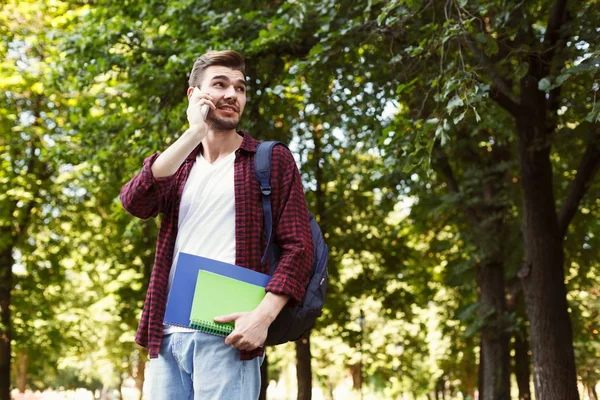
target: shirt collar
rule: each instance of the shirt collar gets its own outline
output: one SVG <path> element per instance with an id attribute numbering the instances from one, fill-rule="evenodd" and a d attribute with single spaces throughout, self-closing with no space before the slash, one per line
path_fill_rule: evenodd
<path id="1" fill-rule="evenodd" d="M 238 132 L 242 137 L 243 135 L 243 140 L 239 148 L 248 152 L 255 153 L 259 143 L 256 139 L 252 138 L 248 132 L 243 130 Z"/>

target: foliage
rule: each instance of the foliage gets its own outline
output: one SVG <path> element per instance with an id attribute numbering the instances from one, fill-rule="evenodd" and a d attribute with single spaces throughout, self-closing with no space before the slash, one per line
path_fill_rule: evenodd
<path id="1" fill-rule="evenodd" d="M 500 259 L 506 280 L 514 283 L 523 257 L 521 193 L 514 120 L 504 106 L 521 95 L 519 81 L 529 73 L 529 50 L 542 43 L 552 1 L 516 2 L 323 1 L 203 2 L 153 0 L 149 2 L 9 2 L 1 12 L 3 90 L 0 112 L 2 158 L 0 212 L 2 243 L 11 243 L 15 262 L 13 301 L 14 369 L 26 353 L 29 387 L 41 387 L 65 383 L 119 385 L 123 378 L 136 375 L 144 355 L 132 342 L 152 261 L 158 221 L 135 221 L 121 209 L 118 199 L 119 187 L 138 171 L 144 157 L 171 144 L 185 125 L 187 75 L 196 56 L 210 49 L 236 48 L 246 56 L 249 94 L 243 125 L 254 137 L 287 141 L 296 154 L 307 191 L 308 205 L 321 221 L 330 249 L 331 282 L 326 311 L 313 335 L 314 374 L 323 387 L 334 387 L 361 364 L 369 387 L 390 397 L 405 392 L 423 394 L 437 391 L 447 381 L 453 392 L 472 393 L 476 387 L 479 331 L 493 322 L 511 334 L 524 323 L 513 311 L 496 317 L 480 310 L 477 273 L 486 260 Z M 596 100 L 598 89 L 597 1 L 587 1 L 569 9 L 572 32 L 559 61 L 535 87 L 558 101 L 551 153 L 557 209 L 566 195 L 600 115 Z M 565 240 L 566 271 L 579 375 L 587 382 L 598 381 L 598 290 L 599 188 L 597 179 L 591 183 Z M 465 210 L 476 210 L 478 224 L 473 224 Z M 288 363 L 290 358 L 280 354 L 272 359 Z M 525 32 L 534 42 L 520 43 Z M 361 330 L 360 311 L 366 316 Z"/>

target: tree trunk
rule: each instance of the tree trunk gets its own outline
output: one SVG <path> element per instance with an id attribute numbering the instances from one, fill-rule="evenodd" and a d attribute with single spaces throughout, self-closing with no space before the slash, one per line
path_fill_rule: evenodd
<path id="1" fill-rule="evenodd" d="M 544 119 L 538 117 L 535 126 L 536 115 L 527 115 L 517 120 L 517 127 L 519 134 L 519 157 L 523 198 L 523 229 L 526 263 L 519 274 L 522 279 L 530 328 L 535 395 L 537 400 L 575 400 L 579 398 L 578 393 L 574 358 L 572 329 L 567 305 L 563 266 L 564 260 L 563 238 L 558 223 L 552 181 L 552 167 L 549 156 L 550 149 L 542 130 L 546 128 Z M 531 84 L 530 91 L 538 89 Z M 529 106 L 530 110 L 540 109 Z"/>
<path id="2" fill-rule="evenodd" d="M 479 317 L 483 323 L 480 339 L 480 359 L 478 375 L 479 398 L 485 400 L 510 400 L 510 366 L 509 344 L 510 336 L 507 332 L 506 319 L 506 307 L 504 279 L 504 262 L 506 255 L 504 244 L 507 228 L 504 223 L 504 216 L 510 213 L 505 206 L 498 205 L 497 198 L 505 188 L 506 175 L 501 172 L 491 172 L 482 180 L 478 189 L 481 201 L 476 205 L 463 204 L 462 211 L 473 234 L 473 242 L 477 246 L 480 260 L 477 272 L 477 281 L 480 292 L 479 299 Z M 461 162 L 475 165 L 481 168 L 486 169 L 510 159 L 510 153 L 503 145 L 494 146 L 491 162 L 479 156 L 473 148 L 462 156 L 458 153 Z M 435 162 L 436 168 L 445 178 L 449 191 L 456 194 L 464 194 L 460 187 L 446 153 L 438 147 L 434 149 L 436 157 Z"/>
<path id="3" fill-rule="evenodd" d="M 593 383 L 589 385 L 588 384 L 587 388 L 589 400 L 598 400 L 598 397 L 595 388 L 595 384 Z"/>
<path id="4" fill-rule="evenodd" d="M 362 375 L 362 365 L 360 362 L 357 364 L 349 365 L 349 368 L 352 380 L 352 388 L 357 391 L 361 391 L 362 389 L 363 376 Z"/>
<path id="5" fill-rule="evenodd" d="M 479 353 L 480 357 L 478 369 L 478 398 L 483 400 L 484 396 L 484 381 L 485 381 L 483 372 L 484 358 L 483 348 L 484 347 L 480 346 Z"/>
<path id="6" fill-rule="evenodd" d="M 260 369 L 261 377 L 261 385 L 259 397 L 259 400 L 266 400 L 267 398 L 267 389 L 269 384 L 268 377 L 268 359 L 267 354 L 265 348 L 265 356 L 262 364 Z"/>
<path id="7" fill-rule="evenodd" d="M 12 252 L 12 246 L 3 247 L 2 253 L 0 253 L 0 400 L 10 400 L 10 380 L 11 358 L 11 317 L 10 310 L 12 283 L 12 267 L 14 262 Z M 7 234 L 2 236 L 6 238 Z"/>
<path id="8" fill-rule="evenodd" d="M 514 353 L 512 369 L 514 374 L 519 392 L 518 400 L 531 400 L 530 379 L 530 365 L 531 361 L 529 355 L 528 333 L 526 326 L 521 325 L 514 335 Z M 508 283 L 507 304 L 507 311 L 510 313 L 516 313 L 519 319 L 526 319 L 524 304 L 521 285 L 516 277 Z"/>
<path id="9" fill-rule="evenodd" d="M 519 395 L 519 400 L 531 400 L 530 381 L 530 367 L 529 347 L 527 337 L 526 329 L 524 328 L 515 335 L 514 352 L 514 372 L 517 384 Z"/>
<path id="10" fill-rule="evenodd" d="M 475 386 L 473 383 L 467 382 L 469 384 L 465 386 L 464 392 L 464 396 L 467 398 L 474 399 L 475 397 Z M 470 381 L 474 381 L 475 377 L 473 376 L 466 378 Z"/>
<path id="11" fill-rule="evenodd" d="M 298 391 L 297 400 L 310 400 L 312 395 L 312 375 L 311 362 L 310 339 L 309 333 L 305 337 L 295 342 L 296 347 L 297 361 L 296 367 L 297 369 L 297 373 Z"/>
<path id="12" fill-rule="evenodd" d="M 120 400 L 124 399 L 123 392 L 123 385 L 124 381 L 122 373 L 121 375 L 118 384 L 119 398 Z"/>
<path id="13" fill-rule="evenodd" d="M 435 390 L 436 392 L 436 399 L 443 400 L 446 398 L 446 380 L 444 375 L 441 375 L 436 382 Z"/>
<path id="14" fill-rule="evenodd" d="M 333 384 L 329 378 L 327 381 L 327 383 L 326 400 L 334 400 L 334 390 L 335 388 Z"/>
<path id="15" fill-rule="evenodd" d="M 462 381 L 462 387 L 466 398 L 474 399 L 477 386 L 477 374 L 479 367 L 476 361 L 474 354 L 466 358 L 463 364 L 463 367 L 465 371 L 465 378 L 463 383 Z"/>
<path id="16" fill-rule="evenodd" d="M 16 354 L 16 358 L 14 361 L 14 370 L 15 376 L 16 386 L 20 393 L 24 393 L 26 389 L 27 381 L 28 377 L 27 375 L 28 355 L 21 352 Z"/>
<path id="17" fill-rule="evenodd" d="M 147 349 L 140 347 L 137 348 L 138 353 L 137 364 L 134 378 L 135 378 L 136 389 L 137 388 L 139 392 L 139 400 L 143 399 L 143 388 L 145 377 L 145 372 L 148 352 Z"/>
<path id="18" fill-rule="evenodd" d="M 514 344 L 514 372 L 519 394 L 519 400 L 531 400 L 530 377 L 530 365 L 531 361 L 529 355 L 529 347 L 527 331 L 525 327 L 522 327 L 514 336 L 515 343 Z"/>
<path id="19" fill-rule="evenodd" d="M 140 298 L 143 302 L 144 297 L 147 292 L 152 269 L 154 264 L 155 252 L 151 244 L 153 240 L 156 241 L 156 226 L 154 221 L 146 220 L 142 222 L 143 242 L 147 249 L 153 249 L 144 251 L 142 258 L 142 271 L 143 276 L 142 281 L 143 286 L 140 294 Z M 137 345 L 138 356 L 137 367 L 137 373 L 135 377 L 136 386 L 140 394 L 140 400 L 144 398 L 143 390 L 144 386 L 146 367 L 149 361 L 147 349 Z M 134 329 L 137 321 L 132 326 Z"/>
<path id="20" fill-rule="evenodd" d="M 510 400 L 509 353 L 509 336 L 506 332 L 506 328 L 502 322 L 506 312 L 503 269 L 502 262 L 488 263 L 481 266 L 478 271 L 480 291 L 480 317 L 486 320 L 481 332 L 482 366 L 482 373 L 484 377 L 483 388 L 483 393 L 480 398 L 484 400 Z"/>

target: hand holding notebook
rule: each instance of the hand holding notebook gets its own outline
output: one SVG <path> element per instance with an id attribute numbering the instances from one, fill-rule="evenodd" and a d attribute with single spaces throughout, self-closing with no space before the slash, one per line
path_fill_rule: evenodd
<path id="1" fill-rule="evenodd" d="M 233 321 L 235 324 L 235 330 L 225 338 L 225 344 L 233 346 L 241 350 L 252 350 L 265 344 L 269 328 L 283 307 L 287 304 L 289 297 L 284 295 L 272 293 L 268 292 L 258 306 L 252 312 L 247 312 L 235 313 L 220 317 L 215 318 L 215 322 L 224 323 Z"/>
<path id="2" fill-rule="evenodd" d="M 242 350 L 251 350 L 263 344 L 268 327 L 288 301 L 288 297 L 272 293 L 265 293 L 264 289 L 271 276 L 238 266 L 185 253 L 180 253 L 171 290 L 169 294 L 164 322 L 170 325 L 193 328 L 209 333 L 221 336 L 227 336 L 226 343 Z M 242 307 L 226 308 L 221 307 L 240 300 Z M 251 293 L 250 300 L 246 300 L 244 294 L 249 289 Z M 195 316 L 191 318 L 194 301 L 197 309 Z M 240 285 L 251 286 L 239 290 L 235 289 Z M 203 327 L 194 322 L 194 318 L 198 322 L 202 322 Z M 200 280 L 200 276 L 208 276 L 204 280 Z M 195 300 L 196 294 L 200 297 Z"/>
<path id="3" fill-rule="evenodd" d="M 214 318 L 225 315 L 244 313 L 255 309 L 265 295 L 264 288 L 225 276 L 199 269 L 191 309 L 189 326 L 205 332 L 222 336 L 228 336 L 234 329 L 233 318 L 225 323 L 216 323 Z"/>

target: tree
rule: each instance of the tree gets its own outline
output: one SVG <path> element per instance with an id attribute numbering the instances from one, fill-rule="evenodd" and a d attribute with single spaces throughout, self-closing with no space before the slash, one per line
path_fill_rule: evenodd
<path id="1" fill-rule="evenodd" d="M 372 64 L 362 70 L 359 64 L 350 64 L 358 76 L 377 77 L 378 87 L 386 91 L 392 81 L 401 104 L 406 95 L 412 95 L 417 91 L 426 95 L 421 107 L 426 113 L 413 113 L 411 120 L 412 133 L 389 132 L 382 140 L 392 140 L 391 157 L 406 158 L 409 169 L 428 161 L 437 140 L 444 146 L 466 117 L 478 119 L 489 98 L 507 112 L 498 116 L 513 121 L 514 137 L 505 139 L 505 143 L 515 142 L 519 151 L 508 154 L 509 161 L 518 161 L 522 203 L 519 208 L 523 223 L 524 265 L 519 274 L 523 282 L 527 313 L 531 326 L 534 372 L 538 397 L 574 398 L 577 394 L 570 323 L 567 308 L 563 269 L 564 259 L 562 241 L 569 223 L 598 168 L 597 135 L 597 109 L 578 106 L 586 103 L 585 98 L 576 99 L 576 88 L 598 91 L 591 74 L 596 67 L 597 44 L 593 27 L 598 23 L 590 13 L 593 1 L 568 11 L 564 1 L 540 2 L 532 3 L 469 5 L 465 2 L 430 3 L 420 2 L 356 5 L 329 9 L 328 23 L 317 33 L 322 40 L 310 53 L 312 65 L 327 66 L 323 71 L 344 70 L 346 64 L 336 63 L 351 48 L 375 58 L 383 48 L 389 50 L 390 71 L 402 67 L 398 74 L 406 80 L 399 82 L 390 74 L 372 75 Z M 558 134 L 570 131 L 576 136 L 588 131 L 589 140 L 575 139 L 584 155 L 561 210 L 557 212 L 550 151 Z M 491 398 L 507 398 L 507 361 L 483 359 L 484 364 L 504 366 L 497 377 L 494 368 L 483 368 L 484 396 Z M 481 268 L 493 274 L 482 280 L 483 296 L 501 318 L 504 308 L 502 286 L 496 284 L 503 273 L 497 268 Z M 507 345 L 503 344 L 496 357 L 506 358 Z M 497 120 L 493 114 L 485 114 L 486 120 Z M 479 245 L 484 252 L 490 252 L 485 248 L 485 240 Z M 566 365 L 570 373 L 559 373 Z M 485 282 L 493 283 L 488 292 Z M 571 38 L 580 40 L 577 45 Z"/>
<path id="2" fill-rule="evenodd" d="M 56 68 L 58 57 L 56 38 L 50 33 L 52 24 L 61 25 L 57 18 L 65 9 L 64 3 L 58 2 L 51 7 L 45 5 L 40 7 L 32 2 L 20 2 L 8 1 L 0 15 L 3 41 L 0 47 L 3 61 L 0 67 L 3 71 L 2 92 L 0 96 L 1 158 L 0 234 L 2 238 L 0 249 L 0 398 L 9 399 L 11 352 L 18 353 L 18 363 L 15 369 L 19 374 L 18 386 L 22 390 L 26 382 L 29 364 L 47 367 L 39 353 L 40 349 L 47 349 L 55 346 L 47 341 L 56 335 L 59 327 L 44 320 L 52 318 L 55 310 L 45 305 L 45 301 L 53 297 L 62 277 L 57 261 L 61 253 L 61 246 L 57 239 L 45 226 L 54 219 L 55 213 L 57 163 L 54 158 L 59 151 L 69 146 L 64 140 L 64 98 L 60 92 L 45 84 L 43 77 Z M 27 341 L 30 333 L 38 328 L 41 336 Z M 48 292 L 40 291 L 40 285 L 48 285 Z M 20 306 L 13 316 L 11 312 L 14 306 Z M 13 269 L 24 272 L 15 276 Z M 13 291 L 17 301 L 13 306 Z M 42 36 L 42 32 L 49 32 L 47 37 Z M 20 341 L 14 346 L 15 339 Z"/>
<path id="3" fill-rule="evenodd" d="M 587 47 L 596 45 L 592 28 L 595 19 L 587 14 L 593 5 L 590 1 L 581 7 L 568 9 L 566 1 L 513 4 L 507 11 L 501 5 L 491 3 L 478 8 L 459 2 L 446 4 L 443 10 L 445 19 L 440 41 L 428 36 L 429 44 L 439 45 L 432 54 L 439 55 L 439 49 L 445 49 L 443 61 L 447 68 L 456 71 L 451 78 L 436 77 L 436 84 L 444 88 L 436 100 L 444 106 L 444 123 L 436 133 L 443 141 L 450 117 L 457 124 L 478 99 L 475 87 L 487 84 L 489 96 L 514 119 L 517 148 L 514 158 L 519 161 L 519 180 L 522 191 L 521 214 L 525 256 L 519 275 L 523 284 L 530 327 L 536 395 L 541 398 L 571 399 L 578 398 L 573 354 L 571 325 L 567 309 L 566 288 L 564 282 L 564 260 L 563 239 L 583 197 L 600 164 L 597 142 L 598 138 L 597 110 L 587 111 L 574 104 L 575 93 L 567 80 L 573 75 L 586 82 L 588 90 L 593 87 L 590 74 L 596 62 L 584 61 L 595 51 Z M 575 176 L 558 213 L 552 169 L 551 150 L 559 134 L 571 131 L 583 154 Z M 582 41 L 586 50 L 574 44 L 572 37 Z M 399 17 L 404 9 L 397 4 L 394 15 Z M 544 16 L 543 29 L 537 28 L 540 14 Z M 569 113 L 558 112 L 563 106 Z M 582 140 L 581 133 L 590 139 Z M 540 10 L 551 10 L 548 15 Z M 576 129 L 568 127 L 579 124 Z"/>
<path id="4" fill-rule="evenodd" d="M 481 330 L 481 390 L 485 399 L 508 397 L 508 337 L 523 324 L 514 305 L 504 303 L 506 285 L 512 295 L 517 271 L 523 279 L 533 348 L 534 376 L 544 383 L 536 387 L 538 397 L 572 398 L 575 375 L 563 273 L 562 236 L 567 233 L 568 254 L 576 254 L 592 229 L 585 223 L 574 240 L 571 221 L 597 169 L 597 146 L 593 138 L 577 174 L 578 155 L 586 147 L 585 130 L 596 132 L 598 115 L 592 99 L 598 89 L 591 75 L 597 66 L 596 19 L 589 1 L 565 19 L 563 1 L 526 3 L 408 2 L 368 2 L 224 2 L 214 5 L 174 1 L 166 4 L 94 4 L 77 22 L 77 30 L 65 47 L 70 60 L 64 68 L 81 92 L 90 91 L 72 110 L 82 118 L 72 125 L 87 160 L 106 175 L 90 193 L 115 197 L 115 184 L 138 169 L 142 157 L 171 143 L 184 122 L 185 76 L 195 56 L 210 48 L 237 48 L 247 55 L 251 97 L 245 126 L 262 138 L 280 139 L 296 146 L 310 192 L 308 198 L 327 233 L 331 249 L 332 280 L 326 319 L 356 354 L 358 335 L 342 328 L 352 326 L 356 301 L 383 301 L 382 314 L 412 321 L 412 302 L 422 307 L 436 290 L 459 294 L 457 302 L 442 296 L 441 304 L 462 311 L 443 315 L 461 320 L 463 325 L 447 332 L 457 340 L 444 361 L 444 376 L 435 376 L 439 383 L 451 376 L 451 366 L 474 362 L 472 335 Z M 385 222 L 401 196 L 413 196 L 412 231 Z M 397 373 L 392 367 L 398 358 L 391 358 L 369 370 L 377 383 Z M 411 376 L 413 393 L 427 392 L 430 375 L 424 372 Z M 560 311 L 554 338 L 541 331 L 556 308 Z M 400 357 L 417 365 L 420 355 L 406 350 Z M 557 214 L 555 198 L 567 198 L 563 211 Z M 583 327 L 589 309 L 581 306 L 577 311 Z M 567 365 L 569 373 L 553 379 L 560 365 Z M 582 281 L 574 290 L 584 292 L 594 284 Z M 436 272 L 435 262 L 445 262 L 449 272 Z M 351 280 L 341 280 L 355 267 L 359 272 Z M 418 335 L 407 342 L 421 345 L 426 339 Z M 421 240 L 431 241 L 426 246 L 406 244 Z M 519 218 L 525 220 L 523 232 L 517 227 Z M 471 334 L 458 340 L 463 328 Z M 561 345 L 547 346 L 548 337 Z M 572 259 L 585 266 L 578 254 Z M 552 366 L 540 372 L 539 365 Z M 464 359 L 455 357 L 464 350 Z"/>

